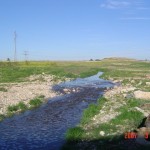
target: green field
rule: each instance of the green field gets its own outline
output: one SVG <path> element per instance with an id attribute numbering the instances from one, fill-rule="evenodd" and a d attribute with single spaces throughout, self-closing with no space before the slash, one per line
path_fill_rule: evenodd
<path id="1" fill-rule="evenodd" d="M 84 77 L 89 76 L 95 74 L 99 71 L 101 71 L 105 72 L 102 77 L 106 79 L 112 79 L 110 78 L 116 79 L 120 79 L 127 80 L 133 77 L 139 79 L 137 78 L 142 78 L 146 75 L 150 73 L 150 63 L 148 62 L 143 62 L 134 60 L 122 59 L 104 59 L 101 61 L 57 61 L 53 62 L 49 61 L 34 61 L 26 63 L 27 62 L 0 62 L 0 83 L 16 82 L 20 82 L 24 81 L 24 78 L 35 74 L 42 74 L 42 73 L 55 75 L 61 77 L 70 77 L 68 78 Z"/>

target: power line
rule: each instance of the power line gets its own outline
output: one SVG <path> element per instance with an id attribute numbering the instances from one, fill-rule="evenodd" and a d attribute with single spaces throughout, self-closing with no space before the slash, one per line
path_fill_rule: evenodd
<path id="1" fill-rule="evenodd" d="M 28 58 L 28 54 L 29 56 L 28 51 L 24 51 L 25 60 L 27 63 Z"/>

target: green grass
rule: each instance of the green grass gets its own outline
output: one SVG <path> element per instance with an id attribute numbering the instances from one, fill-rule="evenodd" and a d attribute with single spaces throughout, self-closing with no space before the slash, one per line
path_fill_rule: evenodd
<path id="1" fill-rule="evenodd" d="M 67 131 L 66 135 L 66 139 L 69 141 L 70 140 L 76 141 L 81 140 L 83 135 L 84 131 L 81 127 L 73 127 L 75 128 L 71 128 Z"/>
<path id="2" fill-rule="evenodd" d="M 21 112 L 22 111 L 23 112 L 27 110 L 28 108 L 28 107 L 24 102 L 20 102 L 19 101 L 18 106 Z"/>
<path id="3" fill-rule="evenodd" d="M 92 117 L 98 113 L 103 105 L 107 100 L 106 98 L 102 97 L 103 98 L 99 98 L 97 104 L 90 104 L 87 109 L 85 109 L 82 116 L 81 123 L 83 125 L 89 122 Z"/>
<path id="4" fill-rule="evenodd" d="M 44 99 L 46 97 L 43 95 L 41 95 L 37 98 Z"/>
<path id="5" fill-rule="evenodd" d="M 0 121 L 4 120 L 5 118 L 14 116 L 16 114 L 23 112 L 27 110 L 30 110 L 38 107 L 41 106 L 42 103 L 44 103 L 44 100 L 45 96 L 43 95 L 39 96 L 37 98 L 30 100 L 28 104 L 26 104 L 23 102 L 19 102 L 19 103 L 15 105 L 11 105 L 7 107 L 7 113 L 5 114 L 0 114 Z"/>
<path id="6" fill-rule="evenodd" d="M 5 115 L 1 114 L 0 115 L 0 121 L 2 121 L 5 117 Z"/>
<path id="7" fill-rule="evenodd" d="M 0 91 L 5 92 L 9 91 L 6 89 L 7 88 L 2 87 L 0 87 Z"/>
<path id="8" fill-rule="evenodd" d="M 126 130 L 136 129 L 140 124 L 142 121 L 142 120 L 144 117 L 142 113 L 136 110 L 132 110 L 124 109 L 120 112 L 122 113 L 116 117 L 117 118 L 111 120 L 111 123 L 114 125 L 123 125 L 124 123 L 124 126 L 127 126 Z"/>
<path id="9" fill-rule="evenodd" d="M 16 62 L 18 63 L 10 62 L 12 63 L 4 62 L 0 62 L 0 83 L 11 82 L 20 82 L 24 81 L 24 78 L 35 74 L 42 74 L 42 73 L 55 75 L 59 77 L 70 77 L 68 78 L 85 77 L 90 76 L 95 74 L 99 71 L 101 71 L 106 72 L 101 76 L 106 79 L 111 78 L 130 77 L 143 77 L 144 75 L 149 73 L 150 67 L 150 63 L 146 62 L 142 62 L 134 60 L 118 59 L 105 59 L 103 60 L 98 62 L 94 62 L 74 61 L 54 61 L 56 62 L 48 61 L 29 61 L 27 65 L 25 62 Z"/>
<path id="10" fill-rule="evenodd" d="M 8 106 L 7 110 L 10 112 L 18 111 L 19 110 L 19 106 L 17 105 L 10 105 L 12 106 Z"/>
<path id="11" fill-rule="evenodd" d="M 43 72 L 46 74 L 56 75 L 58 77 L 64 77 L 75 78 L 80 76 L 81 73 L 81 77 L 83 77 L 97 73 L 97 71 L 93 71 L 96 69 L 92 69 L 93 67 L 89 67 L 86 63 L 82 62 L 81 63 L 79 62 L 29 62 L 28 66 L 27 64 L 23 62 L 19 62 L 16 64 L 12 63 L 12 66 L 11 66 L 4 62 L 1 62 L 0 68 L 1 70 L 0 74 L 1 78 L 0 79 L 0 83 L 13 82 L 20 82 L 24 81 L 24 78 L 35 74 L 42 74 Z M 92 72 L 91 73 L 91 68 L 92 70 Z"/>
<path id="12" fill-rule="evenodd" d="M 30 103 L 31 108 L 38 107 L 42 104 L 42 103 L 41 99 L 37 98 L 30 100 L 29 105 Z"/>
<path id="13" fill-rule="evenodd" d="M 13 112 L 20 111 L 24 111 L 28 109 L 27 105 L 25 104 L 23 103 L 25 102 L 19 102 L 18 104 L 14 105 L 8 106 L 7 110 L 9 111 L 7 112 Z"/>

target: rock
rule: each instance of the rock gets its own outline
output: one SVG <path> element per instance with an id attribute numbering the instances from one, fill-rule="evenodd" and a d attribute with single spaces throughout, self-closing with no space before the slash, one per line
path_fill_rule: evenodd
<path id="1" fill-rule="evenodd" d="M 134 97 L 138 99 L 150 99 L 150 92 L 146 92 L 138 90 L 139 91 L 135 91 L 134 93 Z"/>
<path id="2" fill-rule="evenodd" d="M 150 128 L 142 127 L 137 130 L 138 131 L 137 135 L 138 133 L 138 137 L 143 137 L 143 139 L 148 132 L 149 135 L 150 131 Z"/>
<path id="3" fill-rule="evenodd" d="M 141 145 L 145 145 L 150 146 L 150 142 L 144 138 L 149 138 L 149 135 L 147 134 L 150 134 L 150 128 L 143 127 L 139 129 L 136 130 L 138 131 L 137 135 L 138 135 L 136 139 L 136 143 L 140 144 Z"/>
<path id="4" fill-rule="evenodd" d="M 150 114 L 149 114 L 145 122 L 145 126 L 149 128 L 150 128 Z"/>
<path id="5" fill-rule="evenodd" d="M 119 83 L 119 81 L 118 80 L 114 80 L 113 83 Z"/>
<path id="6" fill-rule="evenodd" d="M 150 79 L 150 75 L 149 74 L 145 76 L 146 78 Z"/>
<path id="7" fill-rule="evenodd" d="M 70 91 L 68 89 L 64 89 L 62 90 L 66 93 Z"/>
<path id="8" fill-rule="evenodd" d="M 141 81 L 137 84 L 140 85 L 142 84 L 142 81 Z"/>
<path id="9" fill-rule="evenodd" d="M 100 131 L 100 135 L 103 136 L 105 135 L 105 132 L 104 131 Z"/>
<path id="10" fill-rule="evenodd" d="M 150 85 L 150 82 L 146 82 L 146 85 Z"/>
<path id="11" fill-rule="evenodd" d="M 115 84 L 114 89 L 117 89 L 119 87 L 116 85 Z"/>
<path id="12" fill-rule="evenodd" d="M 77 90 L 74 89 L 71 91 L 75 92 Z"/>
<path id="13" fill-rule="evenodd" d="M 131 83 L 135 83 L 135 80 L 131 80 Z"/>
<path id="14" fill-rule="evenodd" d="M 106 87 L 107 90 L 111 89 L 109 88 L 111 87 Z"/>
<path id="15" fill-rule="evenodd" d="M 127 94 L 123 94 L 123 97 L 126 98 Z"/>
<path id="16" fill-rule="evenodd" d="M 144 114 L 144 116 L 148 116 L 148 113 L 146 112 L 142 109 L 138 107 L 135 107 L 133 108 Z"/>
<path id="17" fill-rule="evenodd" d="M 53 82 L 49 82 L 47 81 L 52 79 L 52 76 L 50 75 L 43 75 L 44 77 L 45 82 L 40 82 L 40 83 L 36 80 L 41 76 L 39 75 L 33 75 L 29 77 L 24 80 L 28 80 L 26 82 L 14 83 L 9 83 L 5 85 L 10 89 L 6 92 L 0 94 L 0 102 L 2 106 L 1 110 L 0 108 L 0 113 L 3 114 L 5 114 L 9 105 L 15 105 L 19 103 L 21 101 L 25 102 L 27 104 L 32 99 L 33 99 L 38 96 L 43 95 L 47 98 L 53 97 L 59 94 L 60 93 L 56 93 L 52 90 Z"/>

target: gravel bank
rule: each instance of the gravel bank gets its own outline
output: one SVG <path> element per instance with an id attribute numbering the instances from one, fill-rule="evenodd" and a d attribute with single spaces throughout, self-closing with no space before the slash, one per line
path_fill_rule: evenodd
<path id="1" fill-rule="evenodd" d="M 38 96 L 43 95 L 46 97 L 44 98 L 51 98 L 57 95 L 58 94 L 51 90 L 53 84 L 56 83 L 54 80 L 55 76 L 49 75 L 45 75 L 45 74 L 43 75 L 34 75 L 29 77 L 25 79 L 26 81 L 27 82 L 15 83 L 6 83 L 0 84 L 1 86 L 7 90 L 7 92 L 1 91 L 0 92 L 0 114 L 5 114 L 9 105 L 17 104 L 21 101 L 22 101 L 27 104 L 30 100 Z M 62 81 L 58 80 L 57 79 L 57 83 L 61 82 Z"/>

